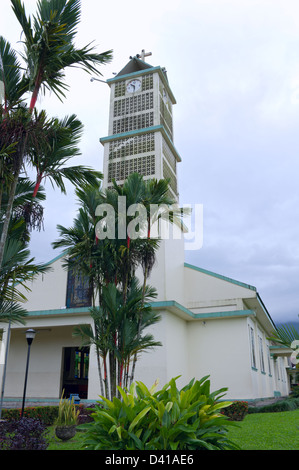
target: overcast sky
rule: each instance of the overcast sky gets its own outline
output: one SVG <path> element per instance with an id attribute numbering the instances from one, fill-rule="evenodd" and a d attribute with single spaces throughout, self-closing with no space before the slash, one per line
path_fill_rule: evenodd
<path id="1" fill-rule="evenodd" d="M 81 47 L 93 40 L 99 53 L 113 48 L 114 58 L 111 64 L 102 68 L 103 79 L 111 78 L 125 66 L 131 55 L 135 55 L 144 49 L 153 53 L 146 61 L 152 65 L 166 67 L 171 88 L 177 100 L 174 110 L 174 143 L 182 158 L 178 171 L 181 204 L 203 204 L 204 218 L 203 247 L 196 251 L 186 251 L 186 262 L 255 286 L 274 321 L 298 321 L 299 243 L 299 6 L 298 0 L 158 0 L 131 2 L 119 0 L 104 2 L 97 0 L 82 0 L 82 17 L 77 42 Z M 42 98 L 38 106 L 47 109 L 48 115 L 61 117 L 75 113 L 84 124 L 84 135 L 81 142 L 82 157 L 78 157 L 76 163 L 102 170 L 103 148 L 98 140 L 108 133 L 109 87 L 101 82 L 91 82 L 89 76 L 78 70 L 73 69 L 66 74 L 70 89 L 63 105 L 53 96 Z M 71 226 L 77 207 L 72 190 L 64 197 L 46 183 L 47 199 L 45 206 L 45 231 L 32 235 L 31 251 L 39 262 L 49 261 L 60 253 L 51 248 L 51 242 L 57 238 L 56 224 Z M 0 33 L 16 48 L 20 48 L 20 27 L 12 12 L 9 0 L 1 0 Z M 23 0 L 28 14 L 35 11 L 36 0 Z"/>

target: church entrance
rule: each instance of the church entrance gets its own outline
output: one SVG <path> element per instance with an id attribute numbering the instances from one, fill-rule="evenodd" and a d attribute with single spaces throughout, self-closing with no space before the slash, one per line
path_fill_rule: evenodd
<path id="1" fill-rule="evenodd" d="M 71 394 L 75 394 L 79 395 L 80 399 L 87 399 L 88 389 L 88 380 L 89 358 L 89 348 L 87 347 L 82 348 L 76 347 L 65 347 L 63 350 L 63 368 L 61 394 L 64 389 L 64 397 L 69 398 Z"/>

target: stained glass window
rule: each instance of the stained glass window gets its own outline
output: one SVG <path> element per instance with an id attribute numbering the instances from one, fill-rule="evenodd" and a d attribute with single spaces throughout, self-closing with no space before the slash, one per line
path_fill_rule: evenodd
<path id="1" fill-rule="evenodd" d="M 91 290 L 89 285 L 88 278 L 84 276 L 80 273 L 75 273 L 71 270 L 69 270 L 68 275 L 67 284 L 66 307 L 69 308 L 87 307 L 91 306 Z"/>

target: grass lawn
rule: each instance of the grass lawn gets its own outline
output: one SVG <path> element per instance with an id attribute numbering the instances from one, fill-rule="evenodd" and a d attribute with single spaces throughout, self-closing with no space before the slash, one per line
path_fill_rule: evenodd
<path id="1" fill-rule="evenodd" d="M 264 413 L 248 414 L 242 422 L 238 423 L 239 427 L 230 427 L 229 438 L 233 441 L 243 450 L 299 450 L 299 409 L 292 411 L 268 413 Z"/>
<path id="2" fill-rule="evenodd" d="M 82 447 L 82 439 L 84 435 L 82 432 L 77 432 L 75 436 L 69 440 L 67 441 L 63 441 L 57 438 L 55 434 L 55 428 L 56 427 L 52 426 L 48 428 L 49 434 L 48 432 L 49 445 L 47 449 L 48 450 L 55 450 L 53 451 L 62 450 L 83 450 Z"/>
<path id="3" fill-rule="evenodd" d="M 229 426 L 229 438 L 233 441 L 238 444 L 241 450 L 299 450 L 299 409 L 293 411 L 269 413 L 248 414 L 242 422 L 236 423 L 238 426 Z M 53 426 L 49 428 L 49 438 L 50 444 L 47 450 L 82 450 L 82 444 L 83 432 L 77 432 L 74 438 L 64 442 L 56 438 Z"/>

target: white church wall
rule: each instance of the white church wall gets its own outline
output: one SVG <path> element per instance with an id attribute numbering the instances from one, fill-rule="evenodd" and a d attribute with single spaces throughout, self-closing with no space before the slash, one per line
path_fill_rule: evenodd
<path id="1" fill-rule="evenodd" d="M 186 306 L 191 309 L 202 306 L 204 309 L 205 306 L 213 306 L 213 303 L 218 302 L 218 308 L 221 301 L 227 310 L 240 309 L 240 303 L 242 298 L 251 297 L 255 297 L 256 293 L 255 290 L 245 287 L 242 283 L 226 280 L 223 276 L 211 275 L 206 272 L 203 272 L 195 267 L 191 268 L 185 265 L 185 285 L 184 283 L 185 290 Z M 237 301 L 239 298 L 239 304 Z"/>
<path id="2" fill-rule="evenodd" d="M 72 346 L 77 346 L 78 340 L 72 337 L 72 331 L 71 327 L 61 327 L 59 328 L 54 328 L 50 331 L 46 329 L 38 331 L 32 344 L 30 354 L 30 358 L 26 396 L 40 398 L 60 398 L 62 355 L 63 347 Z M 27 344 L 25 336 L 25 330 L 12 330 L 11 343 L 11 349 L 14 353 L 9 355 L 7 367 L 7 372 L 5 388 L 5 397 L 21 397 L 23 392 L 27 353 Z"/>
<path id="3" fill-rule="evenodd" d="M 28 286 L 31 290 L 31 292 L 21 288 L 20 289 L 28 300 L 26 303 L 25 308 L 29 311 L 36 311 L 58 309 L 65 307 L 66 303 L 67 272 L 62 266 L 63 258 L 59 258 L 49 265 L 51 269 L 46 274 L 37 276 L 32 282 L 28 282 Z"/>
<path id="4" fill-rule="evenodd" d="M 269 350 L 270 343 L 267 339 L 267 335 L 257 320 L 251 318 L 247 319 L 248 327 L 248 336 L 250 336 L 250 328 L 253 332 L 253 346 L 250 343 L 251 367 L 250 373 L 251 379 L 252 397 L 248 398 L 254 398 L 258 397 L 263 398 L 273 397 L 277 395 L 285 396 L 289 394 L 289 385 L 286 372 L 286 368 L 287 362 L 282 364 L 285 359 L 281 357 L 274 359 Z M 252 347 L 253 347 L 255 362 L 253 362 L 253 356 Z"/>
<path id="5" fill-rule="evenodd" d="M 167 372 L 168 380 L 175 377 L 180 376 L 176 382 L 179 388 L 184 386 L 188 383 L 190 379 L 188 359 L 188 331 L 187 322 L 175 315 L 168 313 L 166 317 L 166 335 L 167 339 L 166 348 Z"/>
<path id="6" fill-rule="evenodd" d="M 146 386 L 151 387 L 158 378 L 160 384 L 165 384 L 168 380 L 166 363 L 167 351 L 166 347 L 167 341 L 167 312 L 161 310 L 161 321 L 149 328 L 147 332 L 152 334 L 155 341 L 160 341 L 163 346 L 158 346 L 148 351 L 141 354 L 138 359 L 136 367 L 134 380 L 142 381 Z"/>
<path id="7" fill-rule="evenodd" d="M 146 353 L 142 353 L 136 367 L 135 379 L 143 382 L 150 387 L 158 380 L 159 383 L 158 388 L 162 387 L 171 379 L 177 376 L 181 376 L 177 381 L 178 387 L 184 386 L 189 379 L 188 368 L 188 363 L 187 326 L 186 321 L 166 311 L 161 311 L 161 321 L 148 331 L 153 334 L 155 340 L 161 342 L 162 346 L 157 347 Z"/>
<path id="8" fill-rule="evenodd" d="M 10 351 L 8 357 L 5 387 L 5 397 L 18 397 L 22 396 L 24 384 L 25 372 L 27 353 L 27 344 L 25 335 L 25 331 L 29 328 L 34 328 L 37 332 L 31 347 L 28 380 L 26 396 L 38 398 L 60 398 L 61 389 L 62 351 L 64 347 L 71 347 L 80 346 L 80 340 L 72 337 L 73 326 L 77 324 L 87 323 L 90 321 L 86 315 L 68 316 L 63 317 L 59 316 L 46 316 L 38 318 L 32 318 L 28 320 L 25 327 L 21 328 L 13 326 L 11 330 Z"/>
<path id="9" fill-rule="evenodd" d="M 225 398 L 234 399 L 243 399 L 248 398 L 251 394 L 250 371 L 250 357 L 246 326 L 246 318 L 216 319 L 215 320 L 188 322 L 188 329 L 189 359 L 189 370 L 191 375 L 199 379 L 209 374 L 211 382 L 211 390 L 217 390 L 224 387 L 229 389 Z"/>
<path id="10" fill-rule="evenodd" d="M 148 280 L 148 284 L 157 290 L 157 296 L 156 301 L 174 300 L 180 304 L 184 305 L 185 298 L 184 287 L 184 240 L 183 239 L 176 239 L 162 240 L 156 256 L 156 261 Z M 141 268 L 138 268 L 136 274 L 141 283 L 143 281 L 143 274 Z"/>

